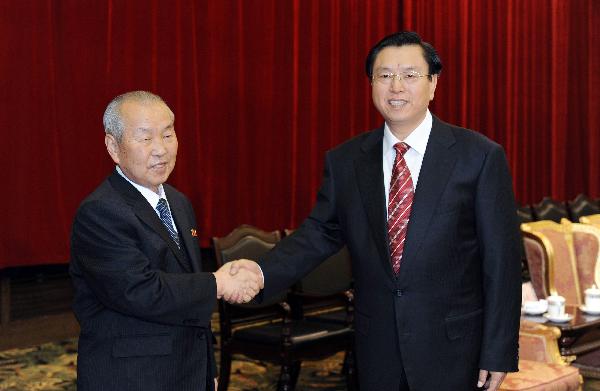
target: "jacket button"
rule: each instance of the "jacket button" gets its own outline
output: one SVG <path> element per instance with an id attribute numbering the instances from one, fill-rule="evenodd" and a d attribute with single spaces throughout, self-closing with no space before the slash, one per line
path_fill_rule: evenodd
<path id="1" fill-rule="evenodd" d="M 402 290 L 398 289 L 396 291 L 396 295 L 397 297 L 401 297 L 402 295 Z"/>

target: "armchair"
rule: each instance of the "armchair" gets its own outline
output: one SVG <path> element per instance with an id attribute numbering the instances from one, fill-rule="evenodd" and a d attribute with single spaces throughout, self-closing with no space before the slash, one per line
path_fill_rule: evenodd
<path id="1" fill-rule="evenodd" d="M 549 327 L 522 319 L 519 334 L 520 357 L 519 364 L 519 372 L 508 374 L 499 390 L 510 391 L 524 390 L 571 391 L 581 390 L 583 381 L 578 369 L 569 365 L 560 355 L 557 342 L 561 331 L 555 327 Z"/>

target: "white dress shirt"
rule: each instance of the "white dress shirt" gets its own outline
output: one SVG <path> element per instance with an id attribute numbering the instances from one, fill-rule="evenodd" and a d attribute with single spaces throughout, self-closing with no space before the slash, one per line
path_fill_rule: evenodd
<path id="1" fill-rule="evenodd" d="M 409 135 L 403 142 L 409 145 L 409 150 L 405 153 L 404 158 L 410 171 L 413 184 L 413 191 L 416 191 L 420 171 L 432 127 L 432 116 L 428 109 L 425 118 Z M 394 136 L 386 123 L 384 127 L 383 150 L 383 168 L 386 203 L 386 212 L 389 199 L 389 192 L 393 166 L 396 156 L 395 144 L 401 141 Z"/>
<path id="2" fill-rule="evenodd" d="M 160 214 L 156 208 L 161 197 L 167 201 L 167 206 L 171 215 L 171 223 L 176 233 L 177 231 L 178 233 L 175 222 L 173 220 L 173 215 L 170 209 L 170 206 L 162 185 L 162 184 L 158 186 L 158 194 L 151 190 L 134 182 L 128 179 L 117 164 L 116 169 L 119 174 L 136 188 L 144 197 L 149 203 L 160 218 Z"/>

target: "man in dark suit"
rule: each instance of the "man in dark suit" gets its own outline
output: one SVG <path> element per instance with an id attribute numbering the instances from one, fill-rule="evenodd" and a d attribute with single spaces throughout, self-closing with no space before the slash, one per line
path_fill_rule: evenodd
<path id="1" fill-rule="evenodd" d="M 501 147 L 480 134 L 445 123 L 430 114 L 428 104 L 433 98 L 442 64 L 434 48 L 412 32 L 400 32 L 384 38 L 369 53 L 366 66 L 375 106 L 385 119 L 383 126 L 347 141 L 326 154 L 323 181 L 312 213 L 295 232 L 281 242 L 259 262 L 264 278 L 263 296 L 269 296 L 285 289 L 346 244 L 351 254 L 354 280 L 356 348 L 360 386 L 363 391 L 434 390 L 463 391 L 480 387 L 496 391 L 507 372 L 516 371 L 520 299 L 519 234 L 511 179 L 505 155 Z M 244 260 L 230 271 L 255 268 L 255 264 Z"/>
<path id="2" fill-rule="evenodd" d="M 175 166 L 178 144 L 174 126 L 174 115 L 160 97 L 144 91 L 135 91 L 117 97 L 108 106 L 104 115 L 105 143 L 109 154 L 118 167 L 90 196 L 83 201 L 76 215 L 72 230 L 70 271 L 75 288 L 74 310 L 81 327 L 78 352 L 78 390 L 201 391 L 215 388 L 216 369 L 213 351 L 210 321 L 216 299 L 221 297 L 238 302 L 248 301 L 260 288 L 254 274 L 248 272 L 232 277 L 226 268 L 213 273 L 202 272 L 194 211 L 188 199 L 174 188 L 164 183 Z"/>

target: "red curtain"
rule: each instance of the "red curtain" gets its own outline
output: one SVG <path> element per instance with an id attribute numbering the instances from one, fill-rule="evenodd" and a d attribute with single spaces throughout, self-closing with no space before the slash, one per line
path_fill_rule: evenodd
<path id="1" fill-rule="evenodd" d="M 367 51 L 376 40 L 399 29 L 399 3 L 380 0 L 284 0 L 209 1 L 125 0 L 90 1 L 70 0 L 17 0 L 0 2 L 0 97 L 4 109 L 0 111 L 3 152 L 0 156 L 6 185 L 1 193 L 2 219 L 0 250 L 0 267 L 67 262 L 70 225 L 78 203 L 103 180 L 113 167 L 103 145 L 102 113 L 109 100 L 117 94 L 134 89 L 152 90 L 162 96 L 174 111 L 180 146 L 177 165 L 169 181 L 189 196 L 195 207 L 204 246 L 213 235 L 224 235 L 239 224 L 250 223 L 269 230 L 297 226 L 309 212 L 321 176 L 324 151 L 357 133 L 378 125 L 381 120 L 372 107 L 363 64 Z"/>
<path id="2" fill-rule="evenodd" d="M 363 61 L 369 48 L 382 36 L 400 29 L 414 29 L 438 49 L 445 66 L 431 110 L 442 119 L 478 130 L 501 143 L 507 151 L 520 203 L 536 202 L 545 194 L 564 201 L 582 192 L 597 198 L 600 194 L 600 133 L 598 129 L 600 105 L 600 8 L 596 0 L 449 0 L 432 2 L 425 0 L 258 0 L 218 1 L 116 0 L 94 1 L 66 0 L 0 1 L 0 83 L 3 181 L 0 267 L 67 262 L 70 224 L 79 202 L 105 178 L 113 167 L 103 145 L 102 112 L 110 99 L 121 92 L 140 88 L 153 91 L 164 97 L 175 113 L 180 147 L 177 166 L 169 181 L 192 198 L 204 246 L 212 235 L 223 235 L 239 224 L 250 223 L 269 230 L 296 226 L 308 214 L 320 181 L 324 151 L 353 135 L 381 124 L 381 119 L 372 107 Z"/>
<path id="3" fill-rule="evenodd" d="M 404 0 L 402 10 L 402 28 L 416 30 L 437 48 L 445 65 L 437 89 L 432 111 L 447 121 L 480 131 L 503 145 L 509 158 L 517 197 L 521 203 L 537 202 L 546 195 L 562 200 L 571 199 L 580 192 L 595 197 L 600 196 L 600 113 L 600 3 L 596 0 L 452 0 L 432 2 L 425 0 Z"/>

